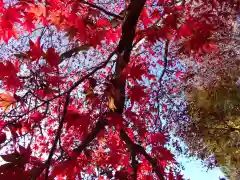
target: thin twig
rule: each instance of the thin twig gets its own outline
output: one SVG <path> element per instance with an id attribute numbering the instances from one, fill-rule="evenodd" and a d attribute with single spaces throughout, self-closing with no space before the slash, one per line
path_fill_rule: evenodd
<path id="1" fill-rule="evenodd" d="M 57 131 L 53 144 L 52 148 L 51 149 L 47 160 L 45 164 L 46 164 L 46 167 L 45 180 L 48 180 L 49 169 L 51 164 L 51 160 L 54 154 L 59 138 L 60 138 L 63 126 L 67 111 L 68 106 L 70 101 L 69 102 L 70 98 L 70 93 L 68 93 L 66 97 L 66 100 L 64 105 L 63 114 L 60 122 Z"/>
<path id="2" fill-rule="evenodd" d="M 105 9 L 101 7 L 96 5 L 97 4 L 92 4 L 92 3 L 82 0 L 80 0 L 81 3 L 86 4 L 93 8 L 97 9 L 102 12 L 106 14 L 107 15 L 114 17 L 120 20 L 124 20 L 124 18 L 118 15 L 108 11 Z"/>
<path id="3" fill-rule="evenodd" d="M 163 78 L 166 72 L 166 71 L 168 64 L 168 52 L 169 44 L 169 40 L 166 40 L 164 51 L 164 65 L 161 75 L 159 79 L 160 85 L 161 83 Z"/>

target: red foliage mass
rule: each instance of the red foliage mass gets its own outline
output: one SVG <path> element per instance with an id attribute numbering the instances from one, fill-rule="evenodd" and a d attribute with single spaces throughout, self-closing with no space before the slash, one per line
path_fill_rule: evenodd
<path id="1" fill-rule="evenodd" d="M 181 79 L 182 71 L 178 69 L 175 61 L 181 53 L 190 57 L 200 57 L 204 54 L 217 50 L 217 41 L 213 40 L 214 35 L 231 29 L 230 21 L 234 21 L 240 5 L 235 1 L 211 0 L 207 2 L 194 0 L 187 2 L 183 1 L 181 5 L 167 0 L 135 0 L 127 1 L 121 0 L 111 4 L 98 4 L 92 0 L 81 1 L 73 0 L 34 1 L 30 0 L 12 2 L 0 1 L 0 39 L 4 40 L 4 45 L 11 50 L 5 51 L 0 63 L 0 79 L 3 90 L 14 94 L 14 102 L 0 112 L 1 124 L 0 140 L 2 157 L 8 163 L 0 166 L 0 179 L 76 179 L 83 179 L 88 176 L 94 179 L 100 178 L 129 179 L 183 179 L 179 173 L 174 156 L 166 146 L 169 141 L 170 128 L 164 128 L 162 120 L 166 121 L 167 126 L 171 126 L 171 121 L 163 116 L 173 109 L 166 102 L 158 100 L 165 94 L 173 91 L 174 81 Z M 222 8 L 225 4 L 230 5 L 229 13 L 224 13 Z M 164 70 L 160 72 L 156 65 L 160 65 Z M 1 104 L 7 104 L 1 96 Z M 159 108 L 159 103 L 163 110 L 161 115 Z M 165 70 L 169 64 L 172 69 Z M 206 12 L 203 8 L 212 8 Z"/>

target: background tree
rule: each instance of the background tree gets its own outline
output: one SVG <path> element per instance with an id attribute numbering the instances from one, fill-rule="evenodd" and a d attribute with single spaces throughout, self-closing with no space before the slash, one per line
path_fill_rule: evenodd
<path id="1" fill-rule="evenodd" d="M 185 91 L 188 104 L 187 107 L 187 111 L 189 116 L 192 121 L 189 121 L 182 123 L 177 131 L 184 140 L 189 149 L 188 154 L 192 156 L 196 155 L 203 160 L 207 160 L 207 165 L 210 167 L 218 166 L 220 165 L 227 176 L 231 179 L 239 179 L 239 164 L 240 158 L 239 153 L 240 131 L 239 126 L 240 122 L 239 115 L 240 111 L 239 106 L 240 102 L 239 95 L 240 91 L 239 86 L 239 56 L 238 52 L 239 40 L 239 25 L 236 19 L 231 23 L 234 25 L 232 31 L 221 33 L 217 33 L 215 36 L 218 42 L 218 50 L 213 53 L 218 56 L 210 56 L 204 57 L 202 62 L 196 64 L 192 63 L 188 63 L 185 76 L 191 76 L 191 79 L 186 79 Z"/>

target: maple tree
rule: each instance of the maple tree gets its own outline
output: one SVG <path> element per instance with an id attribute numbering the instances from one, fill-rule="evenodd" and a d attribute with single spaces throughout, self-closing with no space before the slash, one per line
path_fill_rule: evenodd
<path id="1" fill-rule="evenodd" d="M 203 160 L 206 166 L 211 167 L 220 166 L 222 170 L 229 179 L 240 179 L 239 168 L 239 142 L 240 138 L 239 133 L 240 132 L 239 125 L 239 92 L 239 58 L 238 54 L 239 38 L 239 22 L 235 21 L 232 31 L 226 32 L 222 35 L 217 37 L 219 42 L 218 47 L 218 54 L 221 55 L 221 60 L 215 57 L 204 57 L 204 62 L 196 64 L 190 63 L 185 75 L 187 76 L 191 75 L 191 78 L 185 78 L 185 93 L 188 105 L 187 106 L 188 115 L 191 119 L 191 121 L 186 121 L 180 124 L 179 125 L 177 132 L 188 146 L 188 150 L 187 154 L 191 156 L 196 156 Z"/>
<path id="2" fill-rule="evenodd" d="M 240 5 L 238 1 L 230 0 L 226 1 L 218 0 L 207 1 L 133 0 L 121 0 L 116 2 L 73 0 L 69 1 L 55 0 L 36 1 L 30 0 L 9 1 L 11 2 L 0 1 L 1 22 L 0 36 L 3 42 L 1 54 L 0 71 L 1 86 L 4 92 L 0 94 L 1 118 L 1 131 L 0 138 L 2 158 L 7 163 L 0 166 L 0 179 L 23 179 L 86 179 L 90 178 L 97 179 L 183 179 L 174 156 L 166 146 L 171 143 L 170 135 L 174 127 L 175 120 L 172 115 L 177 111 L 171 100 L 181 94 L 181 90 L 175 84 L 182 79 L 182 68 L 178 61 L 180 57 L 193 58 L 197 61 L 201 61 L 204 54 L 216 51 L 218 43 L 213 38 L 222 32 L 232 30 L 232 25 L 228 22 L 235 21 Z"/>

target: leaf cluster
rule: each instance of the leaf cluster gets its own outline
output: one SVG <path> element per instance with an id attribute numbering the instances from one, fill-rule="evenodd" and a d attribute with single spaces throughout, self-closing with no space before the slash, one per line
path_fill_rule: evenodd
<path id="1" fill-rule="evenodd" d="M 216 160 L 216 163 L 226 169 L 230 169 L 230 173 L 231 179 L 238 179 L 240 174 L 236 175 L 237 171 L 240 167 L 240 98 L 240 89 L 234 82 L 232 78 L 227 78 L 217 85 L 213 85 L 207 89 L 195 89 L 189 94 L 188 99 L 189 104 L 188 109 L 189 115 L 192 121 L 188 126 L 188 132 L 189 131 L 186 135 L 185 140 L 189 146 L 190 150 L 198 156 L 203 159 L 207 158 L 213 154 Z M 198 139 L 202 139 L 201 145 L 202 147 L 198 150 L 198 146 L 194 146 L 193 140 L 197 140 Z"/>

